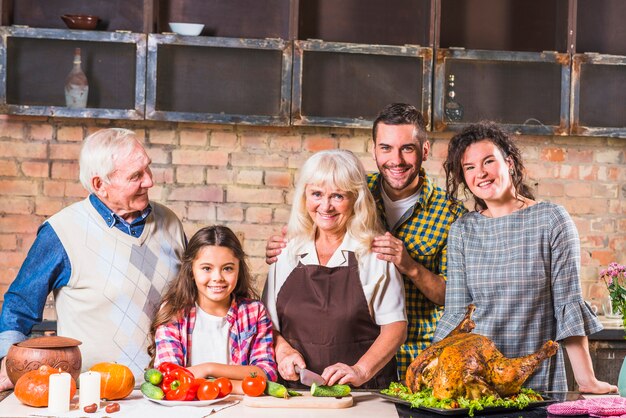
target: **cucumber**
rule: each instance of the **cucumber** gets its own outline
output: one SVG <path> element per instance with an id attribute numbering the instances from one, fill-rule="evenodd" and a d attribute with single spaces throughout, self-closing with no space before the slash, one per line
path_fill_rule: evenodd
<path id="1" fill-rule="evenodd" d="M 141 386 L 141 391 L 146 397 L 157 400 L 161 400 L 165 397 L 163 390 L 159 387 L 152 384 L 148 382 L 144 382 Z"/>
<path id="2" fill-rule="evenodd" d="M 271 396 L 279 398 L 288 398 L 290 395 L 287 389 L 284 385 L 274 382 L 268 380 L 266 386 L 265 393 Z"/>
<path id="3" fill-rule="evenodd" d="M 341 397 L 348 396 L 351 390 L 348 385 L 338 384 L 332 386 L 318 385 L 314 382 L 311 387 L 311 395 L 319 397 Z"/>
<path id="4" fill-rule="evenodd" d="M 144 376 L 144 380 L 154 385 L 157 385 L 161 383 L 163 376 L 161 372 L 158 370 L 153 368 L 145 371 Z"/>
<path id="5" fill-rule="evenodd" d="M 292 397 L 295 396 L 302 396 L 302 394 L 294 390 L 288 389 L 287 390 L 288 395 Z"/>

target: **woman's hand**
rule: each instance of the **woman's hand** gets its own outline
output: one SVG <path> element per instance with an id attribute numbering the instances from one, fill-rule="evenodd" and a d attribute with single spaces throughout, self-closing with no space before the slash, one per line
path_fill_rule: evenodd
<path id="1" fill-rule="evenodd" d="M 603 394 L 610 393 L 618 393 L 618 387 L 610 384 L 606 382 L 600 381 L 594 378 L 593 381 L 588 383 L 584 385 L 579 384 L 579 391 L 583 393 Z"/>
<path id="2" fill-rule="evenodd" d="M 12 389 L 14 386 L 8 377 L 6 367 L 6 357 L 4 357 L 1 362 L 0 371 L 0 391 L 9 390 L 7 389 Z"/>
<path id="3" fill-rule="evenodd" d="M 277 368 L 279 373 L 284 380 L 296 381 L 299 380 L 299 374 L 295 370 L 295 366 L 298 365 L 302 369 L 306 368 L 306 364 L 301 354 L 294 350 L 291 353 L 283 357 L 278 362 L 278 366 Z"/>
<path id="4" fill-rule="evenodd" d="M 357 365 L 352 366 L 342 363 L 336 363 L 336 364 L 326 367 L 321 376 L 326 380 L 328 386 L 338 383 L 339 384 L 350 384 L 353 386 L 357 387 L 367 382 L 369 379 L 365 371 Z"/>

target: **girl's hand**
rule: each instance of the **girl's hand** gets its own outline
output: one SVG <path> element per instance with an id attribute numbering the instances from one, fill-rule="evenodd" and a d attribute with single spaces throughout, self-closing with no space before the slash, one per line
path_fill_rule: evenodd
<path id="1" fill-rule="evenodd" d="M 322 378 L 326 379 L 327 385 L 331 386 L 337 383 L 340 384 L 350 384 L 357 387 L 365 383 L 369 380 L 366 371 L 357 365 L 352 366 L 342 363 L 336 363 L 336 364 L 326 367 L 322 374 Z"/>
<path id="2" fill-rule="evenodd" d="M 284 380 L 296 381 L 299 380 L 299 374 L 295 370 L 295 365 L 297 365 L 302 369 L 306 368 L 306 363 L 300 353 L 294 350 L 291 353 L 283 357 L 278 363 L 278 371 L 281 376 Z"/>

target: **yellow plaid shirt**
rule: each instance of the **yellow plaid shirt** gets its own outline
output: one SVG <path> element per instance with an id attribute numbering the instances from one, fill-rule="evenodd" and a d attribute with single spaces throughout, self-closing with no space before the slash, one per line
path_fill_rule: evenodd
<path id="1" fill-rule="evenodd" d="M 450 225 L 467 211 L 462 204 L 455 205 L 448 199 L 444 190 L 434 185 L 422 167 L 420 175 L 424 180 L 420 195 L 415 206 L 405 213 L 397 228 L 392 231 L 386 223 L 385 209 L 380 191 L 382 177 L 377 173 L 368 175 L 368 185 L 375 199 L 380 216 L 386 229 L 403 241 L 411 257 L 432 272 L 446 278 L 447 272 L 447 241 Z M 426 298 L 408 278 L 404 277 L 408 326 L 408 337 L 397 353 L 399 380 L 404 381 L 406 370 L 413 359 L 423 350 L 431 344 L 436 326 L 443 309 Z"/>

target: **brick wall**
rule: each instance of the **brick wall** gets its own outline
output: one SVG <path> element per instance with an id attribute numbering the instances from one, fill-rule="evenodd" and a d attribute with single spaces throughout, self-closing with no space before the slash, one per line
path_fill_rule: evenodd
<path id="1" fill-rule="evenodd" d="M 257 288 L 261 288 L 265 279 L 264 247 L 268 236 L 280 230 L 288 218 L 292 189 L 298 168 L 310 153 L 323 149 L 340 147 L 358 153 L 368 170 L 374 170 L 369 130 L 314 128 L 285 128 L 145 122 L 121 122 L 4 116 L 0 121 L 0 300 L 14 278 L 34 238 L 38 226 L 49 216 L 69 204 L 86 196 L 78 180 L 77 160 L 82 138 L 101 127 L 118 126 L 135 130 L 142 139 L 152 160 L 156 185 L 151 192 L 151 198 L 171 207 L 182 220 L 189 237 L 201 226 L 217 223 L 227 225 L 242 236 Z M 539 198 L 563 204 L 573 217 L 579 230 L 582 250 L 582 278 L 585 285 L 595 282 L 599 269 L 616 260 L 626 264 L 626 139 L 575 137 L 522 136 L 520 140 L 532 183 L 536 185 Z M 425 163 L 426 170 L 436 178 L 438 185 L 444 185 L 441 165 L 451 134 L 432 134 L 432 157 Z"/>

